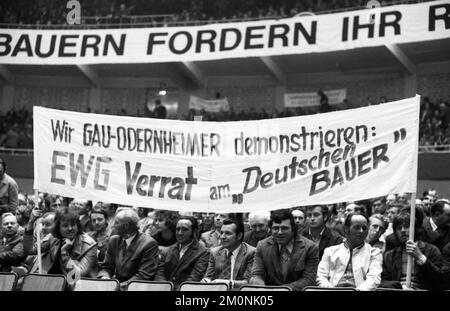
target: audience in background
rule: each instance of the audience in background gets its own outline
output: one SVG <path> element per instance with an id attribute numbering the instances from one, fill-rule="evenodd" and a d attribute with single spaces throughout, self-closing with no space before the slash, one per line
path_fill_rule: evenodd
<path id="1" fill-rule="evenodd" d="M 366 8 L 366 2 L 354 0 L 346 1 L 296 1 L 292 0 L 280 1 L 272 0 L 262 1 L 257 4 L 253 1 L 211 0 L 173 1 L 167 0 L 157 2 L 153 1 L 125 0 L 110 2 L 103 0 L 79 0 L 82 12 L 82 24 L 119 24 L 123 25 L 146 21 L 150 25 L 161 25 L 169 23 L 173 25 L 200 24 L 230 20 L 242 19 L 247 20 L 290 17 L 302 12 L 321 12 L 349 8 L 359 9 Z M 66 7 L 66 2 L 49 1 L 39 4 L 39 1 L 23 0 L 3 2 L 0 17 L 0 23 L 19 24 L 54 25 L 67 25 L 66 16 L 69 11 Z M 163 18 L 153 17 L 145 18 L 146 15 L 169 15 Z M 395 3 L 395 1 L 382 2 L 383 6 Z"/>
<path id="2" fill-rule="evenodd" d="M 244 242 L 254 247 L 257 247 L 258 242 L 270 236 L 269 223 L 270 216 L 270 212 L 250 212 L 248 218 L 249 220 L 250 230 L 244 234 Z"/>

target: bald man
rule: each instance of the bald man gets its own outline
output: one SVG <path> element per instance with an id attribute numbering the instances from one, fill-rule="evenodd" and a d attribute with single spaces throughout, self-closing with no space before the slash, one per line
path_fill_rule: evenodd
<path id="1" fill-rule="evenodd" d="M 104 262 L 101 266 L 101 270 L 98 274 L 98 278 L 115 278 L 119 280 L 122 289 L 126 288 L 129 282 L 136 280 L 153 280 L 159 263 L 158 250 L 158 245 L 156 241 L 148 235 L 139 232 L 138 228 L 139 216 L 133 209 L 123 209 L 116 214 L 114 229 L 118 233 L 110 238 Z"/>
<path id="2" fill-rule="evenodd" d="M 253 212 L 249 214 L 249 222 L 251 229 L 251 231 L 245 233 L 243 241 L 251 246 L 256 247 L 258 242 L 270 236 L 268 223 L 270 218 L 270 212 Z"/>

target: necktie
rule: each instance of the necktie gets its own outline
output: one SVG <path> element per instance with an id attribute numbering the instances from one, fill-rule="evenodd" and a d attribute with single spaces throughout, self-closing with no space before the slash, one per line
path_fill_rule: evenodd
<path id="1" fill-rule="evenodd" d="M 284 279 L 286 279 L 288 270 L 288 266 L 290 257 L 290 254 L 286 246 L 282 246 L 280 250 L 281 264 L 281 268 Z"/>
<path id="2" fill-rule="evenodd" d="M 228 253 L 226 256 L 226 260 L 224 265 L 224 269 L 222 271 L 222 279 L 231 279 L 231 258 L 232 254 L 233 253 L 229 252 Z"/>
<path id="3" fill-rule="evenodd" d="M 123 262 L 126 255 L 127 247 L 126 241 L 124 240 L 122 240 L 119 251 L 119 258 L 120 262 Z"/>
<path id="4" fill-rule="evenodd" d="M 280 251 L 281 255 L 281 259 L 285 262 L 289 261 L 290 255 L 290 254 L 286 246 L 282 246 Z"/>

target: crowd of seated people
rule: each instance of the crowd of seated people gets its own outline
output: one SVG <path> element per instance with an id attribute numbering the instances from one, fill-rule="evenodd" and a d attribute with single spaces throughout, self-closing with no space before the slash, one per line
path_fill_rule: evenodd
<path id="1" fill-rule="evenodd" d="M 192 21 L 209 22 L 216 20 L 277 18 L 293 16 L 301 12 L 321 12 L 349 8 L 365 8 L 367 1 L 359 0 L 339 0 L 325 1 L 309 0 L 305 1 L 295 0 L 249 0 L 245 1 L 227 0 L 192 0 L 188 1 L 172 0 L 120 0 L 116 1 L 98 0 L 79 0 L 82 17 L 89 17 L 93 19 L 82 19 L 83 24 L 126 24 L 140 22 L 135 16 L 156 15 L 169 15 L 169 19 L 164 21 L 175 25 L 179 22 L 188 22 Z M 32 0 L 5 1 L 0 8 L 0 23 L 9 24 L 66 25 L 66 15 L 69 10 L 66 7 L 66 2 L 62 1 Z M 398 1 L 379 1 L 383 5 L 388 5 L 398 3 Z M 420 0 L 404 1 L 408 3 L 421 2 Z"/>
<path id="2" fill-rule="evenodd" d="M 450 290 L 450 200 L 439 197 L 434 189 L 428 189 L 415 203 L 415 240 L 408 239 L 412 204 L 407 194 L 393 194 L 366 200 L 325 205 L 304 206 L 247 213 L 210 213 L 158 210 L 77 199 L 41 193 L 37 197 L 18 192 L 18 185 L 6 172 L 6 162 L 0 160 L 1 197 L 0 268 L 2 272 L 14 272 L 19 275 L 18 290 L 26 274 L 39 272 L 37 253 L 38 233 L 41 247 L 41 273 L 64 275 L 68 278 L 68 290 L 72 290 L 78 278 L 117 279 L 121 289 L 126 290 L 129 283 L 136 280 L 173 282 L 176 291 L 186 281 L 227 283 L 233 291 L 244 285 L 286 286 L 296 292 L 310 286 L 329 287 L 350 287 L 357 290 L 368 291 L 383 288 L 411 290 Z M 407 281 L 407 255 L 413 259 L 411 281 Z M 42 224 L 42 231 L 36 230 L 37 223 Z"/>
<path id="3" fill-rule="evenodd" d="M 437 146 L 450 145 L 450 95 L 446 100 L 442 99 L 433 102 L 427 97 L 423 97 L 421 105 L 420 122 L 419 145 L 427 150 L 431 150 Z M 237 112 L 231 107 L 229 111 L 222 111 L 217 113 L 213 113 L 205 111 L 196 111 L 191 109 L 188 114 L 180 117 L 181 120 L 194 120 L 195 115 L 201 115 L 203 121 L 235 121 L 256 120 L 306 115 L 349 108 L 351 104 L 345 103 L 341 105 L 330 105 L 326 104 L 318 107 L 299 108 L 286 108 L 281 111 L 269 112 L 262 108 L 258 110 L 252 107 L 248 109 L 242 110 Z M 22 108 L 19 110 L 12 109 L 4 115 L 0 115 L 0 147 L 7 148 L 18 148 L 33 149 L 32 114 L 27 110 Z M 104 112 L 95 111 L 95 113 L 113 114 L 123 116 L 134 116 L 166 119 L 167 114 L 164 105 L 160 104 L 156 110 L 137 111 L 132 113 L 124 108 L 114 113 L 107 108 Z M 387 97 L 383 96 L 377 102 L 368 97 L 367 105 L 373 105 L 387 101 Z M 160 113 L 160 109 L 164 109 L 163 115 Z"/>
<path id="4" fill-rule="evenodd" d="M 33 144 L 32 115 L 27 109 L 21 109 L 17 111 L 12 109 L 4 115 L 0 115 L 0 147 L 9 148 L 16 148 L 33 149 Z"/>
<path id="5" fill-rule="evenodd" d="M 426 147 L 430 146 L 445 145 L 450 145 L 450 95 L 446 101 L 441 100 L 437 103 L 431 103 L 428 97 L 423 97 L 423 104 L 421 108 L 420 125 L 420 140 L 419 144 Z"/>

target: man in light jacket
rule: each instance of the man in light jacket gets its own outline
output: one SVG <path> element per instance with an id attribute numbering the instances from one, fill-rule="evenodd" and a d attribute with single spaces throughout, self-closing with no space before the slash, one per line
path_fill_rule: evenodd
<path id="1" fill-rule="evenodd" d="M 365 291 L 375 290 L 381 282 L 382 264 L 382 253 L 380 249 L 372 246 L 365 242 L 368 232 L 368 220 L 366 216 L 351 213 L 345 218 L 344 229 L 346 239 L 343 243 L 326 248 L 318 267 L 317 278 L 318 287 L 352 287 L 358 290 Z"/>

